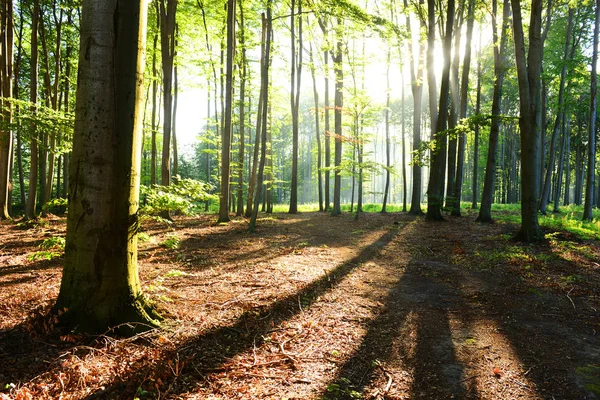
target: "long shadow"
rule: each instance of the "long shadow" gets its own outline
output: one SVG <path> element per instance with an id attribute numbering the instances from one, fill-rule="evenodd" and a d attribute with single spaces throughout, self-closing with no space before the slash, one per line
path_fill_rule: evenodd
<path id="1" fill-rule="evenodd" d="M 376 255 L 397 234 L 397 230 L 388 230 L 374 242 L 362 249 L 360 253 L 350 260 L 338 266 L 328 274 L 313 282 L 297 292 L 277 300 L 266 307 L 251 310 L 244 313 L 231 325 L 217 327 L 181 344 L 176 351 L 166 354 L 153 365 L 138 370 L 130 375 L 118 377 L 110 386 L 89 396 L 88 399 L 103 398 L 116 395 L 128 398 L 144 380 L 154 376 L 161 376 L 163 371 L 168 370 L 167 364 L 186 359 L 188 365 L 194 366 L 186 369 L 185 376 L 185 384 L 172 377 L 164 383 L 170 387 L 170 394 L 186 392 L 195 384 L 204 380 L 207 375 L 218 370 L 232 357 L 261 344 L 267 332 L 300 312 L 299 303 L 303 303 L 305 308 L 309 306 L 325 293 L 338 284 L 358 266 Z"/>
<path id="2" fill-rule="evenodd" d="M 329 248 L 345 247 L 362 238 L 361 232 L 368 233 L 367 229 L 358 229 L 357 233 L 352 233 L 353 227 L 360 227 L 365 228 L 366 221 L 360 221 L 360 225 L 356 226 L 356 222 L 351 219 L 345 221 L 351 229 L 347 232 L 338 232 L 334 235 L 314 235 L 314 226 L 307 225 L 323 222 L 323 226 L 327 223 L 328 215 L 315 213 L 314 218 L 308 218 L 298 219 L 292 222 L 288 221 L 283 225 L 277 227 L 276 231 L 270 230 L 268 236 L 262 237 L 248 233 L 245 225 L 220 232 L 212 232 L 200 237 L 188 237 L 182 241 L 178 252 L 187 254 L 193 257 L 203 257 L 209 260 L 212 253 L 219 252 L 219 257 L 223 262 L 238 265 L 242 265 L 246 262 L 250 261 L 254 264 L 261 262 L 267 262 L 293 252 L 306 246 L 310 247 L 316 245 L 320 246 L 325 245 Z M 247 241 L 263 238 L 263 245 L 256 249 L 244 251 L 243 253 L 229 251 L 233 248 L 244 248 Z M 210 263 L 197 263 L 191 262 L 185 267 L 191 270 L 199 271 L 215 266 Z M 150 249 L 143 249 L 139 254 L 144 255 Z M 293 247 L 294 242 L 303 244 L 297 248 Z"/>
<path id="3" fill-rule="evenodd" d="M 380 365 L 402 363 L 394 367 L 411 372 L 412 382 L 407 385 L 413 399 L 478 398 L 464 384 L 463 366 L 457 360 L 449 322 L 449 305 L 457 296 L 456 291 L 437 278 L 425 276 L 422 264 L 412 259 L 404 269 L 394 268 L 401 277 L 384 300 L 384 311 L 369 323 L 366 334 L 357 350 L 340 368 L 335 379 L 337 385 L 343 389 L 332 392 L 323 391 L 322 396 L 334 399 L 353 399 L 357 392 L 363 394 L 364 390 L 374 382 Z M 412 337 L 410 329 L 415 329 L 415 343 L 401 342 Z M 403 377 L 395 376 L 396 384 L 401 385 L 398 379 Z"/>
<path id="4" fill-rule="evenodd" d="M 399 281 L 391 290 L 384 302 L 384 311 L 368 324 L 367 332 L 357 350 L 339 369 L 329 390 L 323 389 L 322 396 L 334 399 L 351 399 L 373 384 L 379 388 L 385 386 L 379 366 L 388 364 L 403 371 L 410 371 L 410 379 L 394 376 L 394 382 L 414 399 L 434 399 L 451 398 L 478 399 L 482 396 L 470 382 L 475 376 L 465 376 L 465 371 L 470 365 L 459 362 L 452 332 L 457 335 L 455 326 L 451 328 L 450 319 L 456 319 L 466 332 L 473 332 L 476 322 L 488 320 L 508 342 L 508 351 L 512 350 L 526 376 L 510 376 L 511 383 L 535 398 L 590 399 L 600 398 L 597 387 L 600 381 L 600 340 L 595 332 L 600 323 L 597 311 L 584 310 L 585 302 L 573 295 L 574 305 L 566 295 L 523 282 L 512 272 L 504 268 L 474 268 L 456 261 L 449 264 L 447 259 L 438 259 L 437 254 L 451 254 L 455 245 L 475 232 L 473 243 L 462 242 L 462 246 L 473 255 L 480 236 L 477 232 L 479 225 L 430 231 L 431 225 L 417 224 L 418 237 L 427 242 L 435 252 L 418 254 L 414 252 Z M 407 331 L 412 329 L 415 334 L 412 338 Z"/>

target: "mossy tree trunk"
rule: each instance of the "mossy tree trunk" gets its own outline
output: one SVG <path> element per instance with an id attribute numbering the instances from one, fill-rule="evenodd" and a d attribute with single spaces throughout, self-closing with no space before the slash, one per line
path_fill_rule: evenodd
<path id="1" fill-rule="evenodd" d="M 157 325 L 156 316 L 144 299 L 139 282 L 137 263 L 137 240 L 142 122 L 142 108 L 146 10 L 142 0 L 84 0 L 81 27 L 81 43 L 74 137 L 70 179 L 65 265 L 60 291 L 55 310 L 68 310 L 63 316 L 67 325 L 89 332 L 102 332 L 111 327 L 127 323 L 139 323 L 135 325 L 122 325 L 121 332 L 130 333 Z"/>

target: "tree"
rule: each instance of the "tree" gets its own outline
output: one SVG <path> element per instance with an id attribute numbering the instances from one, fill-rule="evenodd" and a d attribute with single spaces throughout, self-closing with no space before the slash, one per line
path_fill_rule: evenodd
<path id="1" fill-rule="evenodd" d="M 516 238 L 526 242 L 536 241 L 544 237 L 539 225 L 538 218 L 538 198 L 539 176 L 537 168 L 538 153 L 537 136 L 540 130 L 538 114 L 540 113 L 540 87 L 539 78 L 541 73 L 542 57 L 541 23 L 542 5 L 542 0 L 532 0 L 529 30 L 529 47 L 526 55 L 525 38 L 522 21 L 521 4 L 519 0 L 511 0 L 513 15 L 513 33 L 515 49 L 515 57 L 517 70 L 520 110 L 519 125 L 520 129 L 521 149 L 521 226 Z"/>
<path id="2" fill-rule="evenodd" d="M 449 94 L 449 81 L 453 23 L 454 17 L 454 0 L 449 0 L 447 7 L 446 29 L 443 44 L 443 67 L 439 100 L 439 111 L 436 120 L 435 129 L 432 130 L 432 140 L 435 144 L 432 156 L 430 179 L 428 187 L 428 204 L 426 218 L 429 220 L 443 220 L 441 209 L 443 202 L 444 176 L 446 157 L 446 133 L 448 118 Z M 429 46 L 433 46 L 431 38 L 435 31 L 435 21 L 432 17 L 434 10 L 434 0 L 428 0 L 429 26 L 429 37 L 430 41 Z M 429 85 L 435 85 L 435 79 L 430 76 Z M 436 112 L 432 109 L 431 114 L 432 123 L 434 120 L 433 114 Z M 429 65 L 430 75 L 434 65 Z M 432 53 L 433 49 L 429 48 L 427 53 Z"/>
<path id="3" fill-rule="evenodd" d="M 423 70 L 422 65 L 423 53 L 426 47 L 419 42 L 419 46 L 420 50 L 417 59 L 418 65 L 415 66 L 415 56 L 413 51 L 411 42 L 409 41 L 408 46 L 410 57 L 411 90 L 413 95 L 413 152 L 419 150 L 421 145 L 421 115 L 422 111 L 423 81 Z M 413 215 L 422 215 L 421 200 L 422 171 L 420 164 L 413 159 L 412 191 L 411 204 L 409 213 Z M 412 37 L 412 32 L 410 19 L 406 10 L 408 6 L 407 0 L 404 0 L 404 7 L 406 15 L 406 23 L 409 40 Z M 424 0 L 420 0 L 420 4 L 423 4 Z"/>
<path id="4" fill-rule="evenodd" d="M 173 113 L 173 72 L 175 48 L 175 39 L 176 18 L 177 0 L 159 0 L 160 12 L 161 49 L 163 80 L 163 141 L 161 167 L 161 184 L 164 186 L 170 186 L 171 174 L 170 155 Z"/>
<path id="5" fill-rule="evenodd" d="M 123 325 L 119 331 L 130 333 L 158 325 L 157 316 L 144 298 L 139 282 L 137 264 L 137 242 L 141 147 L 143 78 L 146 15 L 146 8 L 142 0 L 84 0 L 81 27 L 81 43 L 76 108 L 76 121 L 71 168 L 71 182 L 64 271 L 55 311 L 63 313 L 63 321 L 72 327 L 91 332 L 104 332 L 106 328 L 128 323 L 140 323 L 136 325 Z"/>
<path id="6" fill-rule="evenodd" d="M 496 161 L 501 121 L 501 110 L 503 91 L 503 85 L 507 69 L 507 57 L 506 53 L 507 49 L 510 8 L 509 0 L 504 0 L 502 22 L 500 36 L 498 39 L 497 25 L 496 21 L 497 15 L 497 0 L 494 0 L 492 7 L 492 24 L 494 45 L 494 85 L 492 101 L 491 126 L 490 131 L 488 151 L 481 204 L 477 220 L 479 222 L 492 222 L 491 208 L 493 201 L 497 161 Z"/>
<path id="7" fill-rule="evenodd" d="M 228 214 L 229 210 L 229 190 L 230 168 L 230 158 L 232 127 L 233 89 L 233 70 L 235 50 L 235 24 L 236 4 L 236 0 L 228 0 L 227 7 L 227 42 L 226 79 L 224 121 L 221 139 L 222 137 L 221 159 L 222 165 L 221 186 L 218 222 L 228 222 L 230 219 Z"/>
<path id="8" fill-rule="evenodd" d="M 0 97 L 4 99 L 12 98 L 12 86 L 11 82 L 13 67 L 13 4 L 12 0 L 3 0 L 0 4 L 0 16 L 2 20 L 0 34 L 1 45 L 0 52 Z M 13 139 L 12 132 L 8 129 L 0 130 L 0 219 L 10 219 L 9 210 L 10 175 L 11 165 L 11 156 L 13 149 Z M 7 104 L 3 109 L 5 110 L 0 117 L 0 119 L 6 123 L 10 123 L 12 119 L 12 107 Z"/>
<path id="9" fill-rule="evenodd" d="M 334 103 L 335 107 L 334 116 L 335 141 L 334 162 L 335 171 L 334 180 L 334 202 L 331 214 L 336 216 L 341 214 L 341 172 L 342 150 L 342 140 L 343 136 L 342 127 L 343 91 L 344 86 L 343 63 L 343 44 L 342 40 L 343 30 L 343 26 L 342 19 L 338 17 L 336 33 L 337 40 L 336 41 L 335 54 L 332 55 L 336 80 L 335 81 L 335 94 Z"/>
<path id="10" fill-rule="evenodd" d="M 596 113 L 597 101 L 596 97 L 597 93 L 597 71 L 598 47 L 600 24 L 600 0 L 596 0 L 595 11 L 595 22 L 593 38 L 593 47 L 590 88 L 590 110 L 588 140 L 588 156 L 587 169 L 586 190 L 583 219 L 589 221 L 593 220 L 593 212 L 595 180 L 596 136 Z"/>
<path id="11" fill-rule="evenodd" d="M 31 220 L 37 218 L 36 212 L 37 194 L 38 168 L 38 143 L 36 135 L 36 129 L 35 122 L 31 121 L 30 162 L 29 185 L 25 215 L 26 219 Z M 35 113 L 35 106 L 37 102 L 38 96 L 37 92 L 38 88 L 38 25 L 40 10 L 39 0 L 34 0 L 32 17 L 31 32 L 31 47 L 30 70 L 30 101 L 32 105 L 32 113 Z"/>
<path id="12" fill-rule="evenodd" d="M 291 87 L 290 95 L 292 122 L 292 170 L 289 213 L 294 214 L 298 212 L 298 162 L 299 140 L 299 110 L 301 81 L 303 44 L 302 39 L 302 0 L 298 0 L 298 37 L 296 40 L 296 34 L 295 21 L 296 23 L 295 4 L 296 0 L 291 0 L 291 15 L 290 19 L 291 39 L 291 77 L 290 81 Z M 296 41 L 298 49 L 296 52 Z"/>
<path id="13" fill-rule="evenodd" d="M 550 142 L 549 158 L 539 205 L 540 212 L 545 215 L 550 196 L 550 191 L 552 172 L 554 172 L 556 148 L 559 132 L 564 117 L 565 89 L 567 70 L 567 64 L 570 54 L 570 50 L 571 34 L 573 26 L 574 13 L 575 9 L 569 6 L 567 29 L 565 37 L 564 50 L 560 78 L 558 98 L 558 111 L 556 115 Z"/>
<path id="14" fill-rule="evenodd" d="M 267 149 L 267 123 L 269 95 L 269 72 L 271 52 L 272 28 L 271 0 L 267 0 L 267 12 L 262 14 L 261 77 L 261 84 L 258 114 L 256 118 L 260 120 L 260 134 L 257 129 L 256 135 L 261 135 L 260 161 L 258 168 L 256 190 L 250 223 L 249 224 L 249 231 L 254 232 L 258 215 L 258 211 L 261 194 L 264 190 L 263 185 L 263 178 L 266 161 Z"/>
<path id="15" fill-rule="evenodd" d="M 468 4 L 466 41 L 462 75 L 461 80 L 461 92 L 460 99 L 459 118 L 463 119 L 467 117 L 467 112 L 469 96 L 469 77 L 471 62 L 472 38 L 475 16 L 474 18 L 475 7 L 474 0 L 469 0 Z M 452 215 L 457 216 L 461 216 L 461 205 L 465 155 L 466 147 L 466 135 L 464 132 L 459 135 L 458 142 L 458 148 L 456 172 L 454 191 L 454 204 L 452 208 Z"/>

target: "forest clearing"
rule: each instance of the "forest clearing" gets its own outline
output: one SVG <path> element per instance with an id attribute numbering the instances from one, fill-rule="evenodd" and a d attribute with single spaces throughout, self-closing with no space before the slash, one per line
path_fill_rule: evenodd
<path id="1" fill-rule="evenodd" d="M 592 399 L 600 397 L 600 246 L 597 238 L 545 228 L 548 239 L 535 245 L 512 241 L 517 226 L 510 222 L 475 224 L 473 211 L 463 218 L 449 217 L 449 223 L 428 222 L 404 213 L 366 213 L 357 221 L 349 214 L 336 217 L 314 212 L 294 215 L 279 213 L 261 217 L 258 232 L 249 234 L 247 219 L 233 219 L 229 225 L 215 224 L 214 216 L 176 218 L 172 225 L 156 222 L 145 224 L 139 246 L 139 265 L 143 289 L 166 319 L 164 329 L 151 331 L 126 339 L 111 335 L 87 336 L 57 327 L 49 310 L 56 300 L 64 257 L 37 257 L 42 242 L 65 234 L 64 218 L 53 218 L 28 231 L 5 222 L 0 231 L 0 383 L 4 386 L 0 398 L 31 399 L 51 398 L 180 399 L 452 399 Z"/>

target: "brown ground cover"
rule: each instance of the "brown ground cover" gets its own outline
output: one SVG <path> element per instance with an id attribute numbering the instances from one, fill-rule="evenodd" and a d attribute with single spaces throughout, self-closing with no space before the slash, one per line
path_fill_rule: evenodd
<path id="1" fill-rule="evenodd" d="M 145 239 L 140 245 L 140 273 L 144 288 L 165 317 L 165 329 L 126 339 L 105 335 L 91 337 L 61 330 L 48 313 L 59 291 L 62 261 L 60 255 L 44 260 L 39 246 L 44 239 L 64 235 L 64 220 L 56 217 L 30 230 L 4 221 L 0 229 L 0 399 L 84 398 L 89 399 L 450 399 L 600 399 L 600 243 L 563 232 L 549 232 L 547 241 L 532 246 L 510 240 L 517 227 L 501 223 L 486 225 L 474 223 L 472 214 L 462 218 L 448 217 L 447 223 L 432 223 L 403 214 L 365 214 L 356 222 L 349 214 L 334 218 L 325 214 L 309 213 L 295 215 L 277 214 L 260 219 L 257 233 L 247 233 L 247 221 L 239 218 L 226 225 L 214 225 L 214 217 L 176 218 L 174 225 L 145 223 Z"/>

